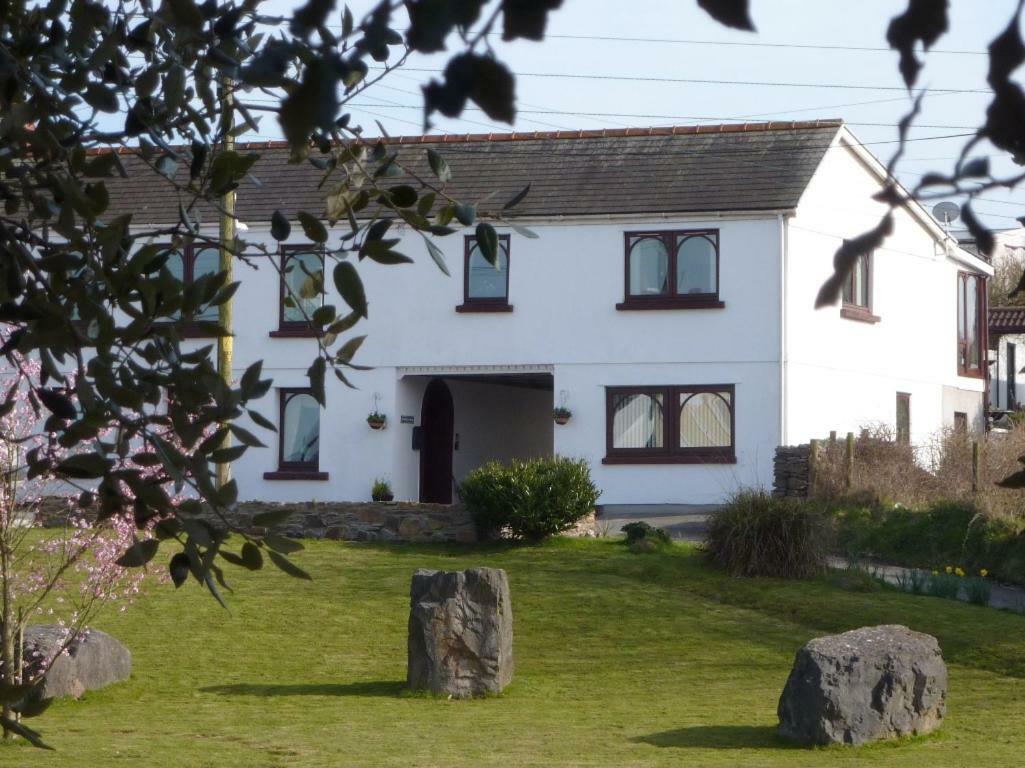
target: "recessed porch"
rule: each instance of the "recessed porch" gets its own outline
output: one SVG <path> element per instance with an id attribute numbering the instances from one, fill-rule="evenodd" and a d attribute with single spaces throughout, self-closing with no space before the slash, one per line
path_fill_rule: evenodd
<path id="1" fill-rule="evenodd" d="M 410 475 L 402 485 L 418 489 L 413 497 L 425 502 L 450 503 L 456 499 L 455 487 L 472 470 L 491 461 L 523 460 L 553 454 L 554 428 L 552 413 L 554 405 L 554 386 L 552 370 L 546 366 L 474 366 L 470 367 L 399 369 L 399 400 L 405 404 L 404 412 L 414 414 L 414 428 L 408 449 L 416 455 L 412 460 L 402 462 L 404 472 Z"/>

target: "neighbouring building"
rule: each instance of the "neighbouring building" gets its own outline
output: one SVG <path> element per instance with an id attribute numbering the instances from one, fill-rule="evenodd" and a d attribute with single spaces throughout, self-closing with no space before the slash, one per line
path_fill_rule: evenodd
<path id="1" fill-rule="evenodd" d="M 588 459 L 604 505 L 717 502 L 741 486 L 771 486 L 773 449 L 878 422 L 896 425 L 913 441 L 955 424 L 982 430 L 985 416 L 986 288 L 990 264 L 963 249 L 916 203 L 895 211 L 895 230 L 884 246 L 858 263 L 837 306 L 816 310 L 813 303 L 842 241 L 874 227 L 886 208 L 872 197 L 887 182 L 886 170 L 840 121 L 492 135 L 405 137 L 388 140 L 404 161 L 426 168 L 426 149 L 441 151 L 453 171 L 452 195 L 472 202 L 497 189 L 500 202 L 530 182 L 530 193 L 516 208 L 515 221 L 536 233 L 536 239 L 502 226 L 499 270 L 483 262 L 472 231 L 435 239 L 453 275 L 448 278 L 434 265 L 419 234 L 397 224 L 392 230 L 416 264 L 384 267 L 366 260 L 357 264 L 370 300 L 370 318 L 358 330 L 369 335 L 356 361 L 373 369 L 353 373 L 354 390 L 328 377 L 328 406 L 321 411 L 306 390 L 305 372 L 315 353 L 313 331 L 284 300 L 279 275 L 260 255 L 237 267 L 235 367 L 240 371 L 258 358 L 276 382 L 262 413 L 280 426 L 276 446 L 248 452 L 233 468 L 244 499 L 364 500 L 375 478 L 388 478 L 398 499 L 449 502 L 456 482 L 485 461 L 558 454 Z M 238 192 L 237 213 L 248 228 L 245 238 L 269 244 L 298 284 L 324 268 L 324 258 L 297 227 L 279 249 L 269 234 L 274 210 L 322 212 L 321 172 L 309 164 L 289 165 L 286 147 L 272 143 L 251 146 L 263 156 Z M 140 171 L 111 184 L 111 215 L 132 211 L 136 225 L 171 223 L 179 215 L 174 191 L 153 174 Z M 187 282 L 216 267 L 215 251 L 197 249 L 174 256 L 167 265 Z M 573 413 L 566 425 L 554 424 L 552 410 L 561 405 Z M 202 207 L 204 231 L 216 232 L 216 213 Z M 371 411 L 387 416 L 384 429 L 371 429 L 366 420 Z"/>

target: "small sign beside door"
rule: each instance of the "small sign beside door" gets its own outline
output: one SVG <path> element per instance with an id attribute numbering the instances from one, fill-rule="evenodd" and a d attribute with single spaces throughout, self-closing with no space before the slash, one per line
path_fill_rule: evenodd
<path id="1" fill-rule="evenodd" d="M 410 415 L 400 415 L 400 424 L 414 424 L 414 416 Z"/>

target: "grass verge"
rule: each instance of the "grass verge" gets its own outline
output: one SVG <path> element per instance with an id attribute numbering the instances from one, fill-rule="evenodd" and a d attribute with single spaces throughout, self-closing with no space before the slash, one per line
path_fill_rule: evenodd
<path id="1" fill-rule="evenodd" d="M 59 752 L 43 753 L 26 746 L 0 747 L 0 765 L 68 767 L 90 765 L 259 767 L 268 766 L 816 766 L 846 765 L 901 766 L 983 764 L 990 768 L 1019 765 L 1025 742 L 1020 713 L 1025 702 L 1025 617 L 888 590 L 870 593 L 843 590 L 825 579 L 802 582 L 728 578 L 708 568 L 699 552 L 677 545 L 639 556 L 618 542 L 557 540 L 542 546 L 472 548 L 315 542 L 297 560 L 316 580 L 303 584 L 275 572 L 235 573 L 230 616 L 193 584 L 179 591 L 154 585 L 137 607 L 97 623 L 133 649 L 134 671 L 131 681 L 53 707 L 35 723 Z M 950 668 L 951 697 L 947 723 L 933 737 L 856 749 L 795 749 L 775 737 L 776 703 L 798 646 L 815 635 L 886 621 L 938 635 Z M 476 701 L 446 701 L 403 693 L 409 578 L 416 567 L 455 569 L 476 565 L 503 567 L 510 576 L 515 627 L 516 679 L 503 696 Z"/>

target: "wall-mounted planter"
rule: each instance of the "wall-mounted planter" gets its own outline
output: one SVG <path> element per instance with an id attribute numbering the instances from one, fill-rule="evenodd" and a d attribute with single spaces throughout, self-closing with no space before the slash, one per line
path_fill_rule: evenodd
<path id="1" fill-rule="evenodd" d="M 553 413 L 553 417 L 556 424 L 561 425 L 565 425 L 572 418 L 572 413 L 565 409 L 556 408 Z"/>
<path id="2" fill-rule="evenodd" d="M 386 417 L 381 414 L 374 413 L 367 417 L 367 422 L 371 429 L 378 430 L 384 429 L 386 425 Z"/>

